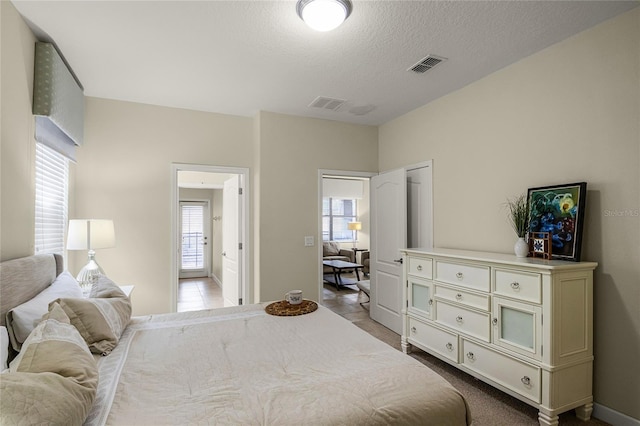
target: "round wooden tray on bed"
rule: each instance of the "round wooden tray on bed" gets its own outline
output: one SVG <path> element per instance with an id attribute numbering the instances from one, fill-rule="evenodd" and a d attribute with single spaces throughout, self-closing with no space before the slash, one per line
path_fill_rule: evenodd
<path id="1" fill-rule="evenodd" d="M 310 313 L 315 311 L 318 307 L 317 303 L 313 301 L 307 300 L 303 300 L 301 304 L 296 305 L 292 305 L 288 302 L 283 300 L 281 301 L 273 302 L 265 307 L 265 310 L 268 314 L 276 316 L 296 316 Z"/>

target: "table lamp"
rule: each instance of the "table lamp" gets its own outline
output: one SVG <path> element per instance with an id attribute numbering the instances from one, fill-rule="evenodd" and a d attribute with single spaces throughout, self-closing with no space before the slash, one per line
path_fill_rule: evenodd
<path id="1" fill-rule="evenodd" d="M 349 222 L 348 225 L 348 229 L 352 231 L 358 231 L 362 229 L 362 225 L 361 222 L 353 221 L 355 222 Z M 353 247 L 354 249 L 356 248 L 357 240 L 357 235 L 356 233 L 354 239 L 353 243 Z"/>
<path id="2" fill-rule="evenodd" d="M 69 220 L 69 225 L 67 243 L 67 250 L 88 250 L 88 262 L 80 271 L 77 276 L 77 280 L 84 291 L 90 290 L 92 285 L 97 282 L 99 276 L 105 273 L 95 260 L 95 249 L 111 248 L 115 246 L 115 236 L 113 220 L 87 219 Z"/>

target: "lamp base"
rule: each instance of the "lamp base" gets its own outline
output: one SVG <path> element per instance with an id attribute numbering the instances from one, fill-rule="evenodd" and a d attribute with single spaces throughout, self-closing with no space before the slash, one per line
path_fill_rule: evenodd
<path id="1" fill-rule="evenodd" d="M 81 269 L 76 278 L 82 290 L 84 296 L 88 297 L 94 284 L 97 283 L 99 277 L 105 274 L 103 270 L 98 264 L 95 260 L 95 251 L 89 249 L 88 258 L 88 263 Z"/>

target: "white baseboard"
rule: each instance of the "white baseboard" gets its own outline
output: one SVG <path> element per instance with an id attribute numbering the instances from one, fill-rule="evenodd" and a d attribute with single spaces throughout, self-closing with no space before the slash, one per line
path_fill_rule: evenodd
<path id="1" fill-rule="evenodd" d="M 614 410 L 605 406 L 595 403 L 593 411 L 592 416 L 596 418 L 611 424 L 615 426 L 640 426 L 640 420 L 631 417 Z"/>
<path id="2" fill-rule="evenodd" d="M 210 275 L 210 278 L 214 280 L 218 285 L 218 286 L 222 287 L 222 283 L 221 282 L 218 278 L 219 277 L 215 276 L 212 272 Z"/>

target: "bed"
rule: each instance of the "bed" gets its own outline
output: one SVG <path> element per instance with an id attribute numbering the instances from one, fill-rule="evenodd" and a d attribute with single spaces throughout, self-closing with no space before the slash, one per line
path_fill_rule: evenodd
<path id="1" fill-rule="evenodd" d="M 321 306 L 312 313 L 293 317 L 268 315 L 265 311 L 265 303 L 235 307 L 189 312 L 134 317 L 127 321 L 116 342 L 103 356 L 91 354 L 74 339 L 74 365 L 85 363 L 86 367 L 74 373 L 73 385 L 83 396 L 78 399 L 85 407 L 72 421 L 89 425 L 199 424 L 258 425 L 382 425 L 401 424 L 468 425 L 472 421 L 467 404 L 462 395 L 439 375 L 417 361 L 371 336 L 348 321 Z M 37 295 L 62 274 L 61 258 L 50 255 L 41 255 L 1 263 L 0 268 L 0 313 L 2 325 L 7 325 L 8 313 Z M 11 407 L 22 406 L 29 415 L 40 415 L 48 409 L 60 410 L 47 406 L 32 410 L 31 404 L 39 405 L 44 397 L 19 396 L 10 386 L 22 383 L 10 374 L 24 374 L 12 368 L 0 376 L 1 400 L 13 401 Z M 60 299 L 30 334 L 14 361 L 24 366 L 25 347 L 32 352 L 33 341 L 42 342 L 31 335 L 47 324 L 73 330 L 66 319 L 74 316 L 62 314 L 62 301 L 75 299 Z M 92 295 L 106 303 L 120 297 L 115 289 Z M 3 405 L 0 424 L 10 421 Z M 79 384 L 92 388 L 88 397 Z M 27 377 L 52 374 L 44 370 Z M 55 369 L 65 360 L 58 360 Z M 92 376 L 95 367 L 97 380 Z"/>

